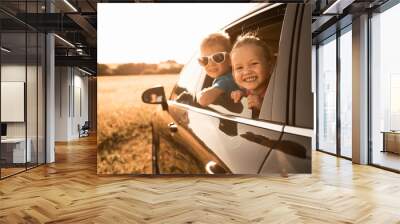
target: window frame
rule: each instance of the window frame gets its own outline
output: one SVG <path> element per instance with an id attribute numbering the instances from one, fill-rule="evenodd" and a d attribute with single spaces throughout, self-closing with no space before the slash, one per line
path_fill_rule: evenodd
<path id="1" fill-rule="evenodd" d="M 252 30 L 255 26 L 260 30 L 266 27 L 273 25 L 279 25 L 280 23 L 279 39 L 282 34 L 283 21 L 286 10 L 286 4 L 273 4 L 261 9 L 257 11 L 252 14 L 248 15 L 224 28 L 223 31 L 227 32 L 230 36 L 232 41 L 236 40 L 237 36 L 240 34 L 238 31 L 248 30 Z M 226 113 L 212 107 L 200 107 L 196 102 L 192 106 L 203 109 L 216 112 L 222 115 L 227 116 L 232 116 L 249 119 L 264 121 L 276 124 L 280 124 L 283 125 L 284 123 L 272 121 L 267 119 L 253 118 L 246 116 L 233 112 Z M 201 73 L 197 75 L 196 83 L 195 88 L 195 92 L 193 93 L 189 91 L 194 97 L 194 101 L 198 100 L 197 99 L 197 94 L 202 90 L 207 76 L 204 70 L 202 69 Z M 190 60 L 185 66 L 194 66 L 191 64 L 196 63 L 196 55 L 198 55 L 197 51 Z M 271 16 L 266 18 L 264 18 L 260 21 L 254 19 L 263 16 L 265 12 L 270 12 Z M 174 88 L 169 99 L 173 101 Z M 275 69 L 277 62 L 275 58 L 273 73 L 275 72 Z M 277 45 L 277 49 L 279 52 L 279 40 Z M 184 70 L 180 73 L 180 77 L 183 74 Z M 246 107 L 246 112 L 251 114 Z M 280 19 L 278 23 L 273 23 Z M 176 85 L 178 86 L 179 79 Z M 270 85 L 268 88 L 272 88 Z M 271 19 L 273 22 L 271 24 Z"/>
<path id="2" fill-rule="evenodd" d="M 367 33 L 368 45 L 368 62 L 367 64 L 368 68 L 367 72 L 368 80 L 368 106 L 367 104 L 368 109 L 367 113 L 368 121 L 368 126 L 367 130 L 368 134 L 368 139 L 367 160 L 367 164 L 371 166 L 397 173 L 400 173 L 400 170 L 399 170 L 382 165 L 373 162 L 373 141 L 372 118 L 372 93 L 373 95 L 372 88 L 372 78 L 373 74 L 372 62 L 373 55 L 372 48 L 372 20 L 375 14 L 381 14 L 395 6 L 400 4 L 397 0 L 388 0 L 388 1 L 368 11 L 368 29 Z"/>
<path id="3" fill-rule="evenodd" d="M 47 52 L 46 48 L 48 43 L 47 37 L 47 33 L 28 24 L 22 22 L 11 12 L 7 10 L 3 10 L 2 14 L 3 14 L 12 21 L 19 25 L 16 30 L 0 30 L 0 45 L 2 45 L 2 36 L 8 34 L 17 34 L 24 35 L 24 49 L 20 50 L 24 52 L 21 58 L 24 60 L 25 81 L 24 106 L 24 133 L 22 137 L 25 143 L 24 149 L 25 151 L 25 162 L 23 170 L 18 171 L 10 174 L 4 175 L 3 169 L 0 165 L 0 180 L 2 180 L 45 164 L 47 163 L 47 131 L 46 127 L 47 123 L 47 103 L 46 99 L 47 95 L 47 84 L 46 80 L 47 74 L 47 68 L 46 64 Z M 33 145 L 34 137 L 36 140 L 36 151 L 35 161 L 28 162 L 28 155 L 27 151 L 28 145 L 28 128 L 29 120 L 34 127 L 33 131 L 36 131 L 36 135 L 29 137 Z M 30 81 L 28 81 L 28 66 L 35 66 L 34 72 L 30 72 L 36 77 L 35 90 L 31 95 L 28 95 L 27 86 Z M 28 102 L 28 96 L 36 97 L 36 109 L 35 120 L 30 120 L 27 104 Z M 31 2 L 34 4 L 33 13 L 39 13 L 39 3 L 43 3 L 43 0 Z M 39 105 L 39 75 L 40 73 L 42 85 L 41 99 L 42 105 Z M 29 13 L 27 6 L 27 1 L 26 3 L 21 5 L 22 8 L 21 15 Z M 33 61 L 28 57 L 33 55 L 28 53 L 28 49 L 32 47 L 35 57 Z M 42 134 L 42 148 L 39 149 L 39 133 Z M 32 43 L 28 42 L 29 38 L 28 34 L 32 35 L 36 38 Z M 0 68 L 6 60 L 1 55 L 3 51 L 0 55 Z M 41 106 L 44 114 L 39 114 L 39 106 Z M 43 125 L 40 133 L 39 132 L 39 121 Z M 31 156 L 35 153 L 34 149 L 31 148 Z M 42 154 L 39 161 L 39 153 L 40 149 Z M 2 80 L 1 69 L 0 70 L 0 81 Z M 48 7 L 45 7 L 45 12 L 48 12 Z M 42 70 L 39 72 L 39 66 L 42 66 Z M 0 144 L 0 158 L 1 156 L 1 146 Z"/>
<path id="4" fill-rule="evenodd" d="M 353 159 L 346 156 L 343 156 L 341 152 L 341 126 L 340 111 L 341 113 L 340 106 L 341 102 L 340 97 L 340 84 L 341 79 L 340 78 L 341 74 L 340 61 L 341 60 L 340 55 L 340 40 L 341 36 L 348 32 L 352 32 L 352 22 L 348 23 L 350 24 L 346 24 L 342 27 L 338 28 L 335 32 L 328 36 L 323 39 L 318 39 L 318 42 L 316 44 L 316 101 L 316 151 L 326 153 L 337 157 L 346 159 L 351 161 Z M 336 152 L 332 153 L 319 148 L 319 132 L 320 128 L 319 121 L 319 111 L 320 107 L 318 99 L 320 95 L 319 86 L 320 82 L 319 77 L 320 77 L 319 70 L 319 52 L 318 50 L 321 43 L 327 43 L 331 41 L 336 41 L 336 62 L 335 60 L 336 68 L 336 128 Z M 348 18 L 344 17 L 343 19 L 346 23 Z M 337 23 L 341 23 L 340 19 Z"/>

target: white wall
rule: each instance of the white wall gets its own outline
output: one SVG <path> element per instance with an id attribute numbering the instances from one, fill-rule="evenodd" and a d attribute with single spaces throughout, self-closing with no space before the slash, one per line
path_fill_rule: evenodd
<path id="1" fill-rule="evenodd" d="M 68 122 L 69 110 L 68 112 L 69 104 L 68 102 L 69 98 L 68 94 L 69 88 L 70 78 L 69 73 L 67 67 L 56 67 L 55 70 L 55 141 L 68 141 Z"/>
<path id="2" fill-rule="evenodd" d="M 88 119 L 88 78 L 82 75 L 85 75 L 75 68 L 69 67 L 56 67 L 56 77 L 55 108 L 56 124 L 55 127 L 56 131 L 55 136 L 55 141 L 67 141 L 79 138 L 78 128 L 78 124 L 82 126 Z"/>
<path id="3" fill-rule="evenodd" d="M 25 64 L 2 64 L 1 69 L 1 81 L 4 82 L 8 81 L 13 82 L 17 81 L 26 83 L 26 106 L 21 107 L 24 114 L 26 110 L 26 121 L 18 122 L 7 122 L 7 137 L 12 138 L 25 138 L 25 134 L 29 140 L 30 138 L 32 157 L 32 161 L 35 162 L 38 157 L 40 163 L 44 163 L 44 150 L 45 145 L 44 138 L 44 123 L 45 125 L 44 116 L 44 88 L 42 68 L 30 65 L 25 68 Z M 12 110 L 9 108 L 1 108 L 1 110 Z M 37 152 L 40 155 L 37 157 Z M 3 98 L 8 96 L 2 96 Z"/>
<path id="4" fill-rule="evenodd" d="M 1 68 L 1 81 L 20 81 L 25 82 L 25 65 L 2 65 Z M 25 123 L 23 122 L 9 122 L 11 123 L 7 123 L 7 137 L 25 137 Z M 2 110 L 6 110 L 8 108 L 1 108 Z"/>
<path id="5" fill-rule="evenodd" d="M 28 122 L 35 122 L 36 124 L 37 117 L 36 113 L 32 113 L 32 111 L 36 111 L 37 103 L 36 94 L 36 80 L 30 77 L 30 75 L 36 75 L 36 67 L 32 66 L 28 66 L 27 69 L 28 74 L 29 86 L 27 89 L 27 103 L 29 108 L 27 112 L 27 118 Z M 7 64 L 1 65 L 1 81 L 11 81 L 26 82 L 25 78 L 26 74 L 26 69 L 25 65 Z M 25 137 L 25 122 L 7 122 L 7 137 Z M 28 136 L 30 138 L 29 133 L 33 133 L 35 131 L 36 136 L 36 125 L 28 124 Z M 30 126 L 35 130 L 29 130 Z M 0 108 L 3 110 L 7 110 L 7 108 Z M 29 88 L 34 86 L 35 88 Z"/>

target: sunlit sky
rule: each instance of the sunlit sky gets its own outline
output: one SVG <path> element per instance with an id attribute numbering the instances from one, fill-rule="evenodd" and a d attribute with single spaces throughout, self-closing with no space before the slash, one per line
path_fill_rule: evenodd
<path id="1" fill-rule="evenodd" d="M 97 43 L 98 51 L 98 63 L 107 64 L 127 63 L 136 62 L 157 63 L 161 61 L 171 60 L 175 60 L 179 63 L 186 63 L 197 49 L 201 39 L 209 33 L 217 31 L 258 5 L 258 3 L 175 3 L 172 4 L 162 3 L 98 3 Z"/>

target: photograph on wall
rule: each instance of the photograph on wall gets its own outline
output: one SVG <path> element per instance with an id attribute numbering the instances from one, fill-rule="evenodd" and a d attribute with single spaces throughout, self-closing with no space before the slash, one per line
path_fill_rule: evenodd
<path id="1" fill-rule="evenodd" d="M 313 131 L 313 99 L 311 73 L 311 8 L 308 4 L 256 3 L 199 3 L 195 4 L 181 3 L 166 4 L 146 3 L 100 3 L 98 7 L 98 70 L 97 173 L 104 175 L 120 174 L 149 175 L 219 175 L 248 174 L 255 175 L 311 173 L 311 150 Z"/>

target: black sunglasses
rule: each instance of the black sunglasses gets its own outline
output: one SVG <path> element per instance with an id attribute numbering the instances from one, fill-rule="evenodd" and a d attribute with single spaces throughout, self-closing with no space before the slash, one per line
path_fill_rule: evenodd
<path id="1" fill-rule="evenodd" d="M 213 54 L 214 55 L 199 57 L 198 60 L 199 64 L 202 66 L 206 66 L 208 65 L 210 60 L 211 60 L 216 63 L 219 64 L 224 62 L 226 58 L 227 52 L 220 52 Z"/>

